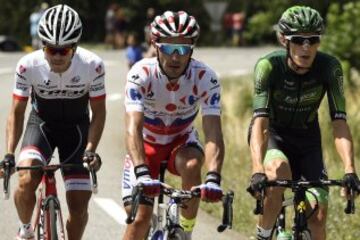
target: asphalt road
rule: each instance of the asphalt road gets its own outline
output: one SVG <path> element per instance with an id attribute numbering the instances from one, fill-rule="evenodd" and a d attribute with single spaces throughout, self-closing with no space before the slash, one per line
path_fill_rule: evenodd
<path id="1" fill-rule="evenodd" d="M 104 162 L 102 169 L 98 174 L 99 184 L 99 193 L 92 198 L 89 209 L 90 215 L 85 234 L 83 239 L 88 240 L 121 239 L 125 226 L 124 222 L 125 214 L 122 208 L 121 195 L 121 182 L 122 164 L 124 156 L 123 129 L 123 114 L 124 110 L 123 103 L 123 96 L 127 67 L 123 51 L 95 51 L 98 55 L 104 59 L 106 70 L 107 110 L 107 120 L 103 136 L 99 146 L 98 151 L 102 157 Z M 220 48 L 216 49 L 208 48 L 195 49 L 193 57 L 206 63 L 216 71 L 220 77 L 234 75 L 245 74 L 251 72 L 257 59 L 264 54 L 270 52 L 273 48 Z M 25 53 L 0 53 L 0 87 L 1 91 L 0 110 L 0 156 L 6 152 L 4 146 L 6 119 L 10 108 L 12 91 L 14 70 L 17 62 Z M 203 212 L 200 212 L 192 239 L 201 240 L 206 239 L 229 240 L 241 240 L 246 238 L 234 231 L 227 231 L 221 234 L 216 232 L 216 228 L 220 221 Z M 14 239 L 18 226 L 18 220 L 11 193 L 11 200 L 6 201 L 0 196 L 0 240 Z M 63 213 L 66 219 L 67 214 L 62 181 L 57 174 L 59 195 L 63 209 Z M 16 187 L 17 181 L 16 176 L 11 179 L 12 189 Z"/>

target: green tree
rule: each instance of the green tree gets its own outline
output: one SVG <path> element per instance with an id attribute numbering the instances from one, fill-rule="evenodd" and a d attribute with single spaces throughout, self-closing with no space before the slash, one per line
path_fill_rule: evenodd
<path id="1" fill-rule="evenodd" d="M 350 2 L 343 5 L 337 3 L 331 4 L 327 17 L 327 25 L 326 32 L 322 44 L 322 49 L 327 52 L 336 56 L 342 60 L 346 79 L 350 81 L 350 70 L 352 67 L 360 71 L 360 2 Z"/>

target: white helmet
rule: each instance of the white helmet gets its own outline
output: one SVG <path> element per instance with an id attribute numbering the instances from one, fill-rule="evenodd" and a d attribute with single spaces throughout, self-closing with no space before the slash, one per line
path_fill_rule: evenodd
<path id="1" fill-rule="evenodd" d="M 82 33 L 82 24 L 78 14 L 75 10 L 68 6 L 64 4 L 60 4 L 46 10 L 42 16 L 39 23 L 38 30 L 38 34 L 41 40 L 48 44 L 60 46 L 75 44 L 79 41 Z"/>
<path id="2" fill-rule="evenodd" d="M 170 11 L 166 11 L 162 16 L 156 16 L 154 20 L 151 25 L 152 39 L 156 42 L 161 38 L 181 37 L 190 38 L 194 40 L 195 43 L 198 38 L 200 33 L 200 28 L 196 20 L 193 16 L 188 15 L 185 11 L 174 12 Z"/>

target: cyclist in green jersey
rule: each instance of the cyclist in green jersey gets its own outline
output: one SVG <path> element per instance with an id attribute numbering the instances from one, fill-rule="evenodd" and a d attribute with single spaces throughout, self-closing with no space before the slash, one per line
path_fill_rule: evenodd
<path id="1" fill-rule="evenodd" d="M 325 94 L 327 95 L 336 148 L 343 162 L 345 172 L 344 179 L 358 192 L 360 188 L 360 183 L 355 169 L 352 137 L 346 120 L 345 101 L 343 90 L 343 75 L 341 66 L 336 58 L 327 54 L 318 51 L 324 28 L 323 20 L 318 12 L 310 7 L 300 6 L 294 6 L 284 12 L 277 25 L 277 34 L 280 44 L 285 47 L 285 50 L 276 51 L 260 59 L 255 68 L 255 89 L 253 106 L 254 112 L 252 123 L 249 132 L 249 141 L 251 152 L 253 174 L 251 179 L 250 186 L 254 193 L 258 193 L 267 179 L 294 179 L 316 180 L 327 177 L 322 155 L 320 129 L 318 121 L 318 108 Z M 264 204 L 264 213 L 259 219 L 257 227 L 257 239 L 270 239 L 271 231 L 281 207 L 283 188 L 268 189 Z M 323 188 L 315 188 L 310 190 L 317 195 L 320 203 L 319 209 L 309 220 L 309 228 L 312 233 L 312 239 L 321 240 L 326 238 L 325 229 L 328 190 Z M 307 199 L 313 207 L 315 198 L 308 194 Z"/>

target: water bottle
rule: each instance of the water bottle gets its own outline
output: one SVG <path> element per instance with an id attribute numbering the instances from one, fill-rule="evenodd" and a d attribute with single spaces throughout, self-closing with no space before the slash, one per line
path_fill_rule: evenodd
<path id="1" fill-rule="evenodd" d="M 294 239 L 292 237 L 292 233 L 291 233 L 287 231 L 280 231 L 277 236 L 277 240 L 290 240 Z"/>

